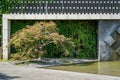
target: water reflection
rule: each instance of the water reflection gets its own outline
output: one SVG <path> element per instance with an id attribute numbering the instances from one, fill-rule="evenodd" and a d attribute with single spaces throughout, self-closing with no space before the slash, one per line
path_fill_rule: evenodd
<path id="1" fill-rule="evenodd" d="M 113 61 L 115 62 L 111 61 L 113 62 L 98 62 L 98 74 L 108 75 L 115 76 L 120 76 L 120 61 Z"/>
<path id="2" fill-rule="evenodd" d="M 66 65 L 60 66 L 46 67 L 48 69 L 62 70 L 75 72 L 86 73 L 97 74 L 104 75 L 115 76 L 119 76 L 120 78 L 120 61 L 111 61 L 107 62 L 97 62 L 87 63 L 87 62 L 79 64 Z"/>

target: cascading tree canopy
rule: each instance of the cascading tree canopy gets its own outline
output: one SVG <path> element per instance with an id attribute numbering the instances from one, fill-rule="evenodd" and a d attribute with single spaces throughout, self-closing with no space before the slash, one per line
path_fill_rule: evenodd
<path id="1" fill-rule="evenodd" d="M 69 55 L 69 51 L 67 50 L 67 46 L 72 46 L 74 49 L 74 43 L 70 40 L 71 39 L 64 36 L 65 35 L 60 35 L 58 32 L 58 28 L 57 28 L 55 23 L 52 21 L 47 22 L 43 21 L 44 22 L 36 22 L 33 26 L 29 26 L 29 25 L 24 28 L 13 34 L 11 39 L 10 39 L 8 47 L 12 47 L 11 46 L 17 51 L 15 53 L 10 56 L 14 59 L 23 59 L 23 60 L 27 59 L 40 58 L 46 53 L 48 52 L 45 49 L 44 51 L 44 47 L 48 45 L 49 44 L 54 43 L 56 46 L 57 47 L 62 50 L 64 55 L 66 56 Z"/>

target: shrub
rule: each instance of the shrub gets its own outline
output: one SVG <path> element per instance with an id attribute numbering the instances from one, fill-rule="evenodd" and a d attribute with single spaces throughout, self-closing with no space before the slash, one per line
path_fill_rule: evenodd
<path id="1" fill-rule="evenodd" d="M 47 52 L 44 48 L 46 46 L 53 43 L 57 46 L 55 47 L 59 47 L 59 49 L 63 51 L 65 56 L 69 55 L 69 51 L 67 50 L 67 46 L 71 46 L 74 47 L 74 43 L 72 42 L 71 42 L 70 38 L 67 38 L 63 35 L 59 35 L 58 30 L 58 28 L 56 28 L 56 24 L 52 21 L 48 21 L 50 22 L 37 22 L 32 26 L 27 26 L 24 28 L 20 30 L 13 34 L 11 39 L 10 39 L 8 47 L 11 47 L 15 49 L 15 54 L 13 54 L 10 56 L 14 59 L 23 59 L 23 60 L 27 59 L 40 58 Z"/>

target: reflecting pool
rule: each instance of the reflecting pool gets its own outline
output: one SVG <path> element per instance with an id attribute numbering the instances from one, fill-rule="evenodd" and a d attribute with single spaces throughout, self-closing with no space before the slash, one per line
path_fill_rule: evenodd
<path id="1" fill-rule="evenodd" d="M 48 69 L 63 70 L 76 72 L 89 73 L 95 74 L 106 75 L 115 76 L 119 76 L 120 78 L 120 61 L 113 61 L 115 62 L 111 61 L 113 62 L 99 62 L 85 63 L 71 65 L 59 66 L 49 67 L 45 67 Z"/>

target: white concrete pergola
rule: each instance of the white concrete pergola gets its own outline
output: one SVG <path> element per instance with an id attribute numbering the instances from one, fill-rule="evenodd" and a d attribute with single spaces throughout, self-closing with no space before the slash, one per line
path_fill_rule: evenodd
<path id="1" fill-rule="evenodd" d="M 2 41 L 3 39 L 2 46 L 3 51 L 2 55 L 3 53 L 3 58 L 4 60 L 8 60 L 9 59 L 10 49 L 8 48 L 7 47 L 8 42 L 10 38 L 10 24 L 11 20 L 120 20 L 120 14 L 3 14 L 2 21 L 3 21 L 3 25 L 1 26 L 3 26 L 2 30 L 3 34 Z M 100 51 L 98 49 L 98 60 L 100 60 L 99 57 L 100 53 L 99 55 Z"/>

